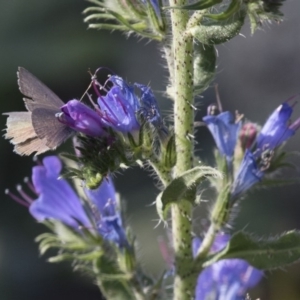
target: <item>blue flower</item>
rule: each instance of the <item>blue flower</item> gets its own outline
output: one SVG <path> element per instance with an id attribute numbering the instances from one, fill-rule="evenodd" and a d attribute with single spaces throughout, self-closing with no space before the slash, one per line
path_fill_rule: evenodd
<path id="1" fill-rule="evenodd" d="M 249 189 L 261 180 L 268 169 L 271 163 L 275 149 L 278 147 L 288 139 L 295 134 L 296 130 L 300 128 L 300 118 L 290 125 L 289 121 L 293 111 L 292 106 L 285 102 L 275 110 L 267 120 L 256 139 L 254 144 L 251 140 L 251 144 L 255 145 L 255 148 L 251 153 L 250 150 L 246 149 L 244 157 L 235 177 L 231 192 L 233 198 L 237 197 Z"/>
<path id="2" fill-rule="evenodd" d="M 238 136 L 239 131 L 241 126 L 241 122 L 235 122 L 233 115 L 229 112 L 223 112 L 216 116 L 210 115 L 203 117 L 203 120 L 206 124 L 212 135 L 221 154 L 226 157 L 227 161 L 231 161 L 233 157 L 235 147 L 237 142 Z"/>
<path id="3" fill-rule="evenodd" d="M 139 102 L 134 92 L 134 88 L 126 83 L 121 77 L 115 76 L 111 76 L 109 80 L 115 85 L 109 90 L 105 96 L 99 96 L 97 101 L 99 106 L 103 113 L 102 118 L 103 121 L 107 126 L 112 128 L 117 131 L 124 132 L 130 132 L 138 130 L 140 126 L 136 117 L 136 114 L 140 107 Z"/>
<path id="4" fill-rule="evenodd" d="M 140 111 L 144 118 L 154 126 L 157 130 L 165 132 L 167 134 L 168 132 L 166 128 L 163 123 L 163 122 L 159 108 L 157 101 L 150 87 L 141 84 L 135 83 L 135 86 L 139 88 L 141 92 L 140 103 L 141 101 L 141 107 Z"/>
<path id="5" fill-rule="evenodd" d="M 295 134 L 296 131 L 299 127 L 300 123 L 300 119 L 296 120 L 293 124 L 288 124 L 293 111 L 293 107 L 286 102 L 282 103 L 271 115 L 267 120 L 260 133 L 257 139 L 257 149 L 261 151 L 268 149 L 272 150 L 279 146 L 288 139 Z"/>
<path id="6" fill-rule="evenodd" d="M 82 226 L 88 229 L 92 229 L 96 223 L 98 233 L 105 239 L 117 244 L 120 248 L 129 246 L 123 226 L 121 216 L 117 209 L 116 194 L 112 180 L 108 178 L 95 190 L 84 189 L 90 201 L 86 208 L 90 210 L 89 217 L 80 199 L 66 180 L 62 179 L 58 179 L 63 165 L 57 156 L 50 156 L 43 159 L 43 164 L 33 167 L 32 182 L 28 185 L 34 192 L 38 196 L 36 200 L 31 199 L 20 187 L 19 191 L 21 198 L 7 191 L 10 196 L 19 203 L 28 207 L 30 212 L 34 218 L 41 222 L 47 220 L 57 220 L 77 230 Z"/>
<path id="7" fill-rule="evenodd" d="M 61 107 L 62 112 L 57 114 L 57 117 L 60 122 L 79 132 L 83 133 L 90 136 L 106 136 L 105 126 L 100 116 L 93 110 L 79 101 L 77 100 L 71 100 Z"/>
<path id="8" fill-rule="evenodd" d="M 248 149 L 246 149 L 245 154 L 237 173 L 232 187 L 231 193 L 233 197 L 233 198 L 240 195 L 245 192 L 249 189 L 255 184 L 259 182 L 263 177 L 264 176 L 264 172 L 262 170 L 257 164 L 255 157 Z"/>
<path id="9" fill-rule="evenodd" d="M 215 263 L 204 270 L 199 276 L 197 282 L 195 293 L 195 300 L 204 300 L 208 299 L 213 300 L 240 300 L 245 299 L 245 295 L 248 289 L 255 286 L 259 282 L 263 275 L 263 272 L 254 268 L 244 260 L 240 259 L 225 259 Z M 224 234 L 219 234 L 216 238 L 212 247 L 211 252 L 212 253 L 219 251 L 225 247 L 229 239 L 229 236 Z M 201 244 L 200 238 L 194 238 L 193 243 L 193 251 L 195 256 Z"/>
<path id="10" fill-rule="evenodd" d="M 29 212 L 39 221 L 43 221 L 47 219 L 51 219 L 58 220 L 76 229 L 79 227 L 78 220 L 81 225 L 91 228 L 91 223 L 86 214 L 78 197 L 66 180 L 62 179 L 58 179 L 62 166 L 61 161 L 55 156 L 50 156 L 43 159 L 43 165 L 33 167 L 32 181 L 36 192 L 38 194 L 38 198 L 30 204 Z"/>
<path id="11" fill-rule="evenodd" d="M 134 85 L 130 85 L 119 76 L 114 75 L 109 78 L 108 82 L 111 82 L 113 85 L 107 92 L 105 96 L 101 95 L 97 88 L 100 84 L 95 80 L 93 84 L 94 87 L 98 96 L 97 102 L 100 108 L 98 112 L 101 116 L 102 121 L 106 126 L 118 131 L 125 133 L 127 132 L 134 133 L 139 130 L 141 126 L 141 122 L 145 121 L 151 123 L 157 130 L 168 132 L 164 126 L 156 99 L 150 87 L 136 83 Z M 137 96 L 135 92 L 135 88 L 139 89 L 141 93 L 140 97 Z M 103 91 L 107 88 L 102 87 Z"/>
<path id="12" fill-rule="evenodd" d="M 95 206 L 99 214 L 98 220 L 96 220 L 98 230 L 103 237 L 103 238 L 113 242 L 122 247 L 128 246 L 128 243 L 125 232 L 123 228 L 121 216 L 117 208 L 116 193 L 114 186 L 111 179 L 108 178 L 103 180 L 102 184 L 98 188 L 93 190 L 89 189 L 85 189 L 85 193 Z"/>

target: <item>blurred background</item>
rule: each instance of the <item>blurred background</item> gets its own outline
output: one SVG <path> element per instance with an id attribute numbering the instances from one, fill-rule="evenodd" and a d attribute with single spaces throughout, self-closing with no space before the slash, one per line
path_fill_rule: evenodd
<path id="1" fill-rule="evenodd" d="M 36 0 L 0 1 L 0 112 L 24 111 L 22 96 L 18 89 L 16 73 L 18 66 L 23 66 L 33 73 L 65 101 L 75 98 L 80 98 L 90 82 L 89 70 L 105 65 L 130 82 L 150 83 L 166 116 L 172 107 L 171 101 L 162 97 L 167 80 L 167 73 L 157 43 L 128 37 L 116 32 L 88 30 L 81 13 L 89 4 L 83 1 L 65 0 L 40 1 Z M 244 113 L 246 118 L 262 124 L 270 113 L 285 99 L 300 92 L 300 1 L 288 0 L 284 6 L 285 21 L 281 24 L 267 25 L 251 37 L 248 20 L 243 30 L 243 35 L 218 48 L 218 67 L 215 82 L 219 84 L 219 90 L 224 109 Z M 22 183 L 24 177 L 30 175 L 33 164 L 32 157 L 20 157 L 12 152 L 12 145 L 2 138 L 0 142 L 0 296 L 0 300 L 71 299 L 102 299 L 94 283 L 77 273 L 73 273 L 70 264 L 50 264 L 46 262 L 48 255 L 40 257 L 34 238 L 47 229 L 41 225 L 37 224 L 24 208 L 8 198 L 4 193 L 5 188 L 15 189 L 16 184 Z M 157 240 L 158 236 L 166 236 L 162 226 L 155 228 L 157 217 L 154 206 L 150 206 L 158 192 L 155 181 L 148 172 L 136 167 L 125 172 L 126 176 L 118 175 L 116 179 L 117 190 L 121 193 L 127 204 L 128 222 L 135 232 L 139 241 L 140 259 L 145 268 L 154 276 L 158 276 L 164 263 L 160 255 Z M 283 231 L 300 228 L 300 185 L 252 192 L 241 204 L 239 216 L 234 224 L 234 230 L 245 228 L 259 236 L 276 235 Z M 300 300 L 300 264 L 283 269 L 265 273 L 265 278 L 257 288 L 251 292 L 251 299 Z M 211 137 L 206 128 L 200 128 L 197 133 L 197 153 L 203 161 L 212 161 L 210 153 L 214 145 Z M 210 88 L 204 93 L 197 119 L 201 120 L 208 104 L 215 101 L 214 89 Z M 299 151 L 300 137 L 300 132 L 288 142 L 287 149 Z M 196 232 L 201 233 L 204 217 L 197 212 Z M 6 117 L 0 116 L 0 127 L 5 128 Z M 58 150 L 71 150 L 71 143 L 67 143 Z M 300 104 L 295 109 L 294 118 L 300 117 Z M 212 194 L 206 192 L 206 199 L 212 198 Z M 300 163 L 299 157 L 295 162 Z"/>

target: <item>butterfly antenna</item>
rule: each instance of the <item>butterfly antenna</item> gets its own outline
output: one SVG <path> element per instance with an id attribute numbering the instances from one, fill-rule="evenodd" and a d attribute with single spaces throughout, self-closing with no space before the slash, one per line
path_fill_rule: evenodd
<path id="1" fill-rule="evenodd" d="M 83 94 L 79 101 L 81 102 L 83 98 L 86 94 L 89 95 L 87 93 L 90 88 L 91 88 L 92 84 L 92 82 L 91 82 L 88 87 Z"/>

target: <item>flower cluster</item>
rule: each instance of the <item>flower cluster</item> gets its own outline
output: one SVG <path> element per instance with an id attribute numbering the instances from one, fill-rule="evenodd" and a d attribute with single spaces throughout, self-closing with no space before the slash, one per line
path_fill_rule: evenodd
<path id="1" fill-rule="evenodd" d="M 37 199 L 32 199 L 19 187 L 19 191 L 22 198 L 20 198 L 10 192 L 7 193 L 17 201 L 22 204 L 28 206 L 31 214 L 37 221 L 42 222 L 46 220 L 53 220 L 61 222 L 77 231 L 82 227 L 89 230 L 95 230 L 100 234 L 103 239 L 110 241 L 121 247 L 127 247 L 128 243 L 116 201 L 116 193 L 112 181 L 109 177 L 103 181 L 99 188 L 92 191 L 87 189 L 84 190 L 89 200 L 86 207 L 66 180 L 58 178 L 62 168 L 62 164 L 58 157 L 54 156 L 49 156 L 43 159 L 43 164 L 33 167 L 32 174 L 32 184 L 29 182 L 32 191 L 37 195 Z"/>
<path id="2" fill-rule="evenodd" d="M 107 80 L 106 85 L 110 83 L 113 85 L 108 90 L 100 85 L 99 82 L 93 79 L 93 86 L 97 94 L 97 104 L 93 103 L 95 110 L 88 107 L 77 100 L 72 100 L 66 103 L 61 109 L 61 113 L 57 113 L 57 117 L 60 122 L 70 127 L 76 131 L 81 132 L 90 136 L 107 136 L 107 129 L 110 128 L 118 132 L 135 134 L 141 128 L 142 122 L 148 122 L 153 125 L 156 129 L 161 130 L 164 128 L 163 122 L 157 102 L 153 93 L 149 87 L 141 84 L 135 83 L 134 85 L 130 85 L 119 76 L 113 75 Z M 141 94 L 139 98 L 135 92 L 135 87 L 137 87 Z M 99 88 L 106 91 L 106 95 L 101 95 Z"/>
<path id="3" fill-rule="evenodd" d="M 296 131 L 300 126 L 300 118 L 291 124 L 290 119 L 294 107 L 287 102 L 284 102 L 272 113 L 256 138 L 251 148 L 246 149 L 244 157 L 235 177 L 235 179 L 232 190 L 233 197 L 236 197 L 246 191 L 256 183 L 261 180 L 270 166 L 275 153 L 276 149 L 294 135 Z"/>
<path id="4" fill-rule="evenodd" d="M 255 286 L 261 279 L 263 275 L 263 272 L 254 268 L 244 260 L 240 259 L 225 259 L 217 262 L 206 268 L 199 276 L 197 282 L 195 294 L 195 299 L 198 300 L 212 299 L 210 300 L 224 299 L 228 300 L 237 299 L 244 299 L 248 289 Z M 223 249 L 226 245 L 230 238 L 229 235 L 223 234 L 216 235 L 216 237 L 211 249 L 211 253 L 217 252 Z M 198 238 L 194 238 L 193 243 L 193 253 L 196 254 L 201 244 L 201 240 Z"/>
<path id="5" fill-rule="evenodd" d="M 207 115 L 203 119 L 212 134 L 221 155 L 225 156 L 228 162 L 232 162 L 235 158 L 234 152 L 239 138 L 241 147 L 244 152 L 244 156 L 240 165 L 234 177 L 235 177 L 231 191 L 232 197 L 236 198 L 245 192 L 255 184 L 261 180 L 270 166 L 276 150 L 282 144 L 295 134 L 296 130 L 300 127 L 300 118 L 291 124 L 290 120 L 293 110 L 293 105 L 289 105 L 288 101 L 280 105 L 269 117 L 259 133 L 258 132 L 258 125 L 246 122 L 242 127 L 241 121 L 233 122 L 233 117 L 230 112 L 223 112 L 217 116 Z"/>

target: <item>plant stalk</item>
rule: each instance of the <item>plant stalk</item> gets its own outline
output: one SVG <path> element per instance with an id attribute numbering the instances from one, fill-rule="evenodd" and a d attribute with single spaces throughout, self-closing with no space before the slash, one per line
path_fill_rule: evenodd
<path id="1" fill-rule="evenodd" d="M 189 17 L 187 11 L 176 9 L 171 10 L 172 36 L 173 38 L 172 49 L 174 60 L 174 70 L 170 70 L 170 74 L 174 74 L 172 85 L 175 99 L 174 108 L 174 127 L 177 158 L 176 165 L 174 169 L 176 177 L 193 167 L 193 153 L 194 145 L 192 137 L 194 133 L 193 86 L 193 38 L 185 33 Z M 176 270 L 174 286 L 174 300 L 190 300 L 194 295 L 195 286 L 197 277 L 191 273 L 193 265 L 192 247 L 192 204 L 183 199 L 172 206 L 172 225 L 173 243 L 175 255 L 175 264 Z M 186 5 L 187 0 L 170 0 L 170 6 Z"/>

